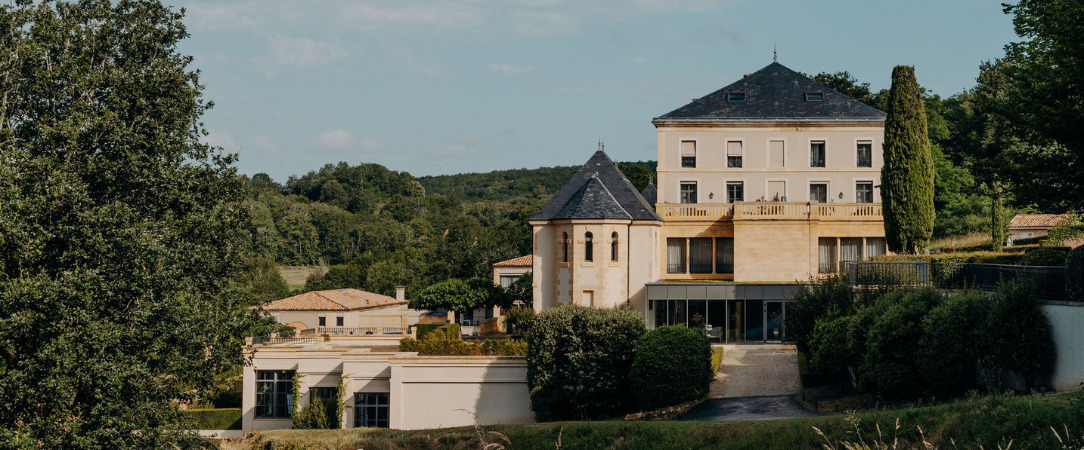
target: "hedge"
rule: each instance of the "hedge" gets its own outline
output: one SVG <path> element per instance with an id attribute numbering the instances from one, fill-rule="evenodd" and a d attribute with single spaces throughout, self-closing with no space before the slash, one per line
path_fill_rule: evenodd
<path id="1" fill-rule="evenodd" d="M 417 338 L 419 340 L 424 340 L 427 335 L 440 330 L 448 336 L 455 336 L 461 339 L 461 330 L 459 324 L 416 324 Z"/>
<path id="2" fill-rule="evenodd" d="M 624 306 L 613 309 L 604 309 L 570 305 L 561 305 L 544 311 L 537 316 L 527 334 L 527 380 L 530 393 L 531 407 L 539 421 L 564 420 L 583 420 L 607 418 L 630 412 L 633 406 L 633 397 L 629 376 L 637 342 L 646 331 L 641 313 L 630 307 Z"/>
<path id="3" fill-rule="evenodd" d="M 1038 247 L 1025 252 L 1025 255 L 1021 259 L 1020 264 L 1026 266 L 1062 266 L 1065 262 L 1067 256 L 1070 249 L 1065 247 Z"/>
<path id="4" fill-rule="evenodd" d="M 698 399 L 706 395 L 710 384 L 714 376 L 711 363 L 712 353 L 710 342 L 702 332 L 682 326 L 664 326 L 648 332 L 639 340 L 630 374 L 635 396 L 641 409 L 650 410 Z"/>
<path id="5" fill-rule="evenodd" d="M 872 257 L 870 260 L 880 262 L 901 262 L 966 263 L 991 264 L 1018 264 L 1023 257 L 1021 253 L 1008 253 L 989 251 L 975 251 L 973 252 L 955 252 L 924 255 L 899 254 L 895 255 L 881 255 Z"/>
<path id="6" fill-rule="evenodd" d="M 482 339 L 469 341 L 446 339 L 435 339 L 430 336 L 424 340 L 418 340 L 411 338 L 401 338 L 398 351 L 407 352 L 416 352 L 420 355 L 429 356 L 525 356 L 527 352 L 527 344 L 521 340 L 503 339 Z"/>
<path id="7" fill-rule="evenodd" d="M 240 430 L 242 414 L 240 408 L 222 408 L 218 409 L 190 409 L 181 411 L 182 417 L 185 417 L 192 429 L 201 430 Z"/>

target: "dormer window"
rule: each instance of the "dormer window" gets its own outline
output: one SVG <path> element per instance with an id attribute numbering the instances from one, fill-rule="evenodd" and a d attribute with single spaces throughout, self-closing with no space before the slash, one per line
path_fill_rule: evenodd
<path id="1" fill-rule="evenodd" d="M 727 94 L 727 98 L 728 102 L 738 102 L 745 101 L 746 97 L 744 92 L 731 92 Z"/>
<path id="2" fill-rule="evenodd" d="M 805 94 L 805 100 L 808 102 L 820 102 L 824 100 L 824 94 L 821 92 L 810 92 Z"/>

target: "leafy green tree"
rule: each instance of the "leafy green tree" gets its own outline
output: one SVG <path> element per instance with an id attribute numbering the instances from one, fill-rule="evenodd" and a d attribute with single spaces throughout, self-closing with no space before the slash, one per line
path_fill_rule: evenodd
<path id="1" fill-rule="evenodd" d="M 434 310 L 443 308 L 459 313 L 463 313 L 477 308 L 497 306 L 504 307 L 510 307 L 511 299 L 500 286 L 495 286 L 485 280 L 477 279 L 466 280 L 451 279 L 429 286 L 410 300 L 410 307 L 414 309 Z"/>
<path id="2" fill-rule="evenodd" d="M 184 428 L 175 405 L 210 387 L 216 375 L 235 367 L 245 329 L 244 290 L 233 283 L 243 247 L 242 183 L 232 167 L 233 157 L 199 142 L 205 133 L 199 118 L 208 107 L 190 57 L 177 52 L 178 43 L 187 36 L 181 14 L 156 1 L 89 0 L 76 3 L 20 1 L 0 6 L 0 220 L 0 404 L 0 440 L 5 447 L 88 448 L 170 448 L 208 445 Z"/>
<path id="3" fill-rule="evenodd" d="M 919 88 L 914 76 L 914 68 L 909 66 L 898 66 L 893 69 L 892 83 L 887 104 L 887 116 L 885 126 L 884 153 L 885 164 L 882 169 L 881 188 L 886 236 L 890 250 L 898 252 L 915 253 L 926 244 L 932 235 L 935 215 L 933 206 L 934 192 L 934 169 L 927 131 L 926 115 Z"/>
<path id="4" fill-rule="evenodd" d="M 287 297 L 290 293 L 288 286 L 278 270 L 277 266 L 272 260 L 261 257 L 250 257 L 245 259 L 240 269 L 240 280 L 241 284 L 248 287 L 253 296 L 254 304 L 260 304 Z"/>
<path id="5" fill-rule="evenodd" d="M 1084 170 L 1078 169 L 1084 165 L 1084 114 L 1084 56 L 1084 44 L 1084 1 L 1060 1 L 1022 0 L 1005 6 L 1004 12 L 1012 14 L 1015 32 L 1024 40 L 1006 45 L 1004 70 L 1007 86 L 1003 103 L 999 102 L 998 112 L 1006 117 L 1014 135 L 1027 144 L 1021 151 L 1026 155 L 1020 162 L 1027 169 L 1017 172 L 1021 181 L 1038 180 L 1044 189 L 1033 191 L 1020 188 L 1024 202 L 1035 203 L 1045 210 L 1060 211 L 1084 208 Z"/>

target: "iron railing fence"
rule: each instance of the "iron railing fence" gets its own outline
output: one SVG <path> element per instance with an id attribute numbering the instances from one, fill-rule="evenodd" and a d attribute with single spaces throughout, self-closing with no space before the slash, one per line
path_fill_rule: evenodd
<path id="1" fill-rule="evenodd" d="M 1062 266 L 1029 266 L 967 263 L 948 261 L 936 262 L 868 262 L 844 263 L 844 270 L 853 285 L 860 286 L 929 286 L 941 289 L 964 289 L 975 288 L 990 291 L 995 290 L 1000 282 L 1026 278 L 1032 282 L 1036 297 L 1048 300 L 1069 300 L 1066 281 L 1067 269 Z"/>

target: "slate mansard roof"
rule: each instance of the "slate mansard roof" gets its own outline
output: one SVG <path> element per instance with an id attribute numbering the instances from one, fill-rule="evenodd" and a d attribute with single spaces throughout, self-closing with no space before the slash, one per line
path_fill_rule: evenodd
<path id="1" fill-rule="evenodd" d="M 655 124 L 674 122 L 745 122 L 785 120 L 794 121 L 848 120 L 865 121 L 884 121 L 886 113 L 846 96 L 778 63 L 773 63 L 727 86 L 653 120 Z M 823 100 L 809 100 L 806 94 L 817 94 L 823 95 Z M 744 95 L 744 100 L 729 99 L 731 93 Z"/>
<path id="2" fill-rule="evenodd" d="M 598 150 L 587 162 L 554 196 L 540 211 L 529 219 L 535 221 L 573 219 L 610 219 L 662 221 L 653 208 L 634 188 L 604 151 Z"/>

